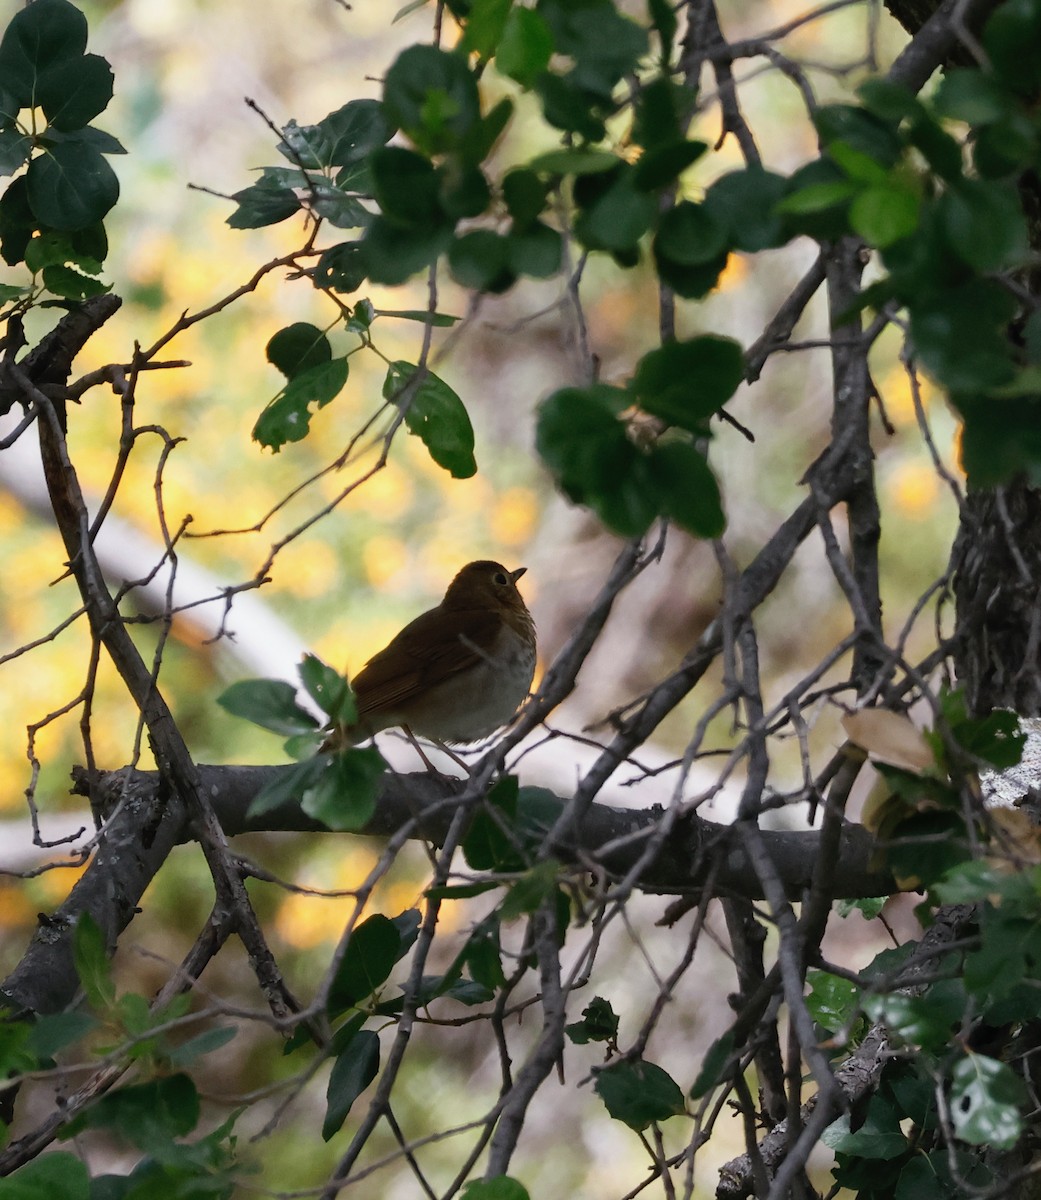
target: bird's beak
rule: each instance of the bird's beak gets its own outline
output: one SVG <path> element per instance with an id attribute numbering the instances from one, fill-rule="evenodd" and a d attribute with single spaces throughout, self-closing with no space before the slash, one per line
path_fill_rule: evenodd
<path id="1" fill-rule="evenodd" d="M 527 567 L 521 567 L 509 573 L 511 581 L 515 584 L 522 575 L 526 573 Z"/>

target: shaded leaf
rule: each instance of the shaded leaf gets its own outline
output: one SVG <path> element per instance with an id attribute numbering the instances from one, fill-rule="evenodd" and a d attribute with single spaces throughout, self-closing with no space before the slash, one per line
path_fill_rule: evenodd
<path id="1" fill-rule="evenodd" d="M 326 1142 L 340 1129 L 354 1102 L 377 1075 L 379 1064 L 379 1039 L 375 1032 L 363 1029 L 358 1031 L 336 1058 L 330 1076 L 327 1092 L 327 1106 L 322 1128 L 322 1137 Z"/>
<path id="2" fill-rule="evenodd" d="M 304 812 L 333 831 L 354 831 L 364 828 L 373 815 L 387 765 L 379 751 L 374 747 L 344 749 L 335 754 L 331 762 L 315 783 L 304 792 L 301 803 Z"/>
<path id="3" fill-rule="evenodd" d="M 230 686 L 218 697 L 217 702 L 228 712 L 274 732 L 285 735 L 304 733 L 317 729 L 318 721 L 296 701 L 296 689 L 286 681 L 267 679 L 250 679 L 238 681 Z"/>
<path id="4" fill-rule="evenodd" d="M 474 435 L 472 425 L 464 405 L 452 388 L 428 369 L 415 387 L 408 386 L 418 369 L 413 365 L 400 360 L 390 364 L 383 386 L 383 396 L 400 407 L 406 404 L 405 421 L 409 430 L 424 442 L 433 460 L 445 469 L 455 478 L 468 478 L 476 473 L 477 465 L 474 456 Z"/>
<path id="5" fill-rule="evenodd" d="M 652 1124 L 685 1112 L 683 1092 L 669 1074 L 655 1064 L 640 1059 L 633 1061 L 622 1061 L 609 1066 L 597 1073 L 594 1088 L 604 1103 L 611 1117 L 638 1131 Z"/>

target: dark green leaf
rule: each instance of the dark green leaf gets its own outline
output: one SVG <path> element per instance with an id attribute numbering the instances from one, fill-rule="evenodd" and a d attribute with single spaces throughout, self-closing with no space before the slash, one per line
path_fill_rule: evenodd
<path id="1" fill-rule="evenodd" d="M 924 111 L 921 102 L 906 86 L 882 77 L 874 77 L 868 79 L 857 88 L 857 93 L 867 109 L 877 117 L 886 122 L 896 123 L 905 118 L 915 118 Z"/>
<path id="2" fill-rule="evenodd" d="M 958 408 L 964 418 L 961 440 L 961 463 L 972 488 L 996 486 L 1008 481 L 1025 472 L 1034 482 L 1041 481 L 1041 400 L 1029 397 L 1013 400 L 997 400 L 960 395 L 957 399 Z M 995 357 L 995 375 L 1002 360 Z"/>
<path id="3" fill-rule="evenodd" d="M 359 1030 L 336 1058 L 330 1076 L 327 1092 L 327 1107 L 322 1129 L 323 1140 L 328 1141 L 341 1127 L 355 1101 L 376 1076 L 379 1065 L 379 1040 L 375 1031 Z"/>
<path id="4" fill-rule="evenodd" d="M 564 248 L 562 235 L 556 230 L 540 222 L 536 222 L 522 231 L 509 233 L 507 240 L 507 265 L 515 275 L 523 275 L 534 278 L 548 278 L 558 273 L 562 267 Z"/>
<path id="5" fill-rule="evenodd" d="M 497 989 L 504 986 L 506 981 L 502 966 L 499 923 L 498 918 L 494 915 L 478 924 L 468 938 L 463 950 L 462 955 L 473 981 L 482 987 L 489 994 L 493 995 Z"/>
<path id="6" fill-rule="evenodd" d="M 427 227 L 407 228 L 377 217 L 369 227 L 362 243 L 362 262 L 368 277 L 372 282 L 393 285 L 404 283 L 414 274 L 430 265 L 449 245 L 452 235 L 451 222 Z"/>
<path id="7" fill-rule="evenodd" d="M 850 1116 L 846 1113 L 824 1131 L 821 1141 L 834 1151 L 876 1161 L 893 1159 L 904 1153 L 908 1145 L 907 1139 L 901 1131 L 899 1122 L 900 1116 L 894 1108 L 891 1101 L 879 1094 L 875 1094 L 871 1099 L 865 1120 L 855 1133 L 850 1131 Z"/>
<path id="8" fill-rule="evenodd" d="M 467 166 L 453 159 L 441 165 L 437 171 L 441 208 L 454 221 L 478 216 L 485 212 L 491 201 L 491 191 L 483 172 L 477 167 Z"/>
<path id="9" fill-rule="evenodd" d="M 319 781 L 321 776 L 330 766 L 333 755 L 325 753 L 290 766 L 277 768 L 250 803 L 247 816 L 253 818 L 284 806 L 298 807 L 302 795 Z"/>
<path id="10" fill-rule="evenodd" d="M 388 115 L 425 154 L 442 153 L 457 147 L 480 118 L 479 98 L 476 80 L 464 56 L 429 45 L 417 44 L 404 49 L 387 72 L 384 81 L 384 107 Z"/>
<path id="11" fill-rule="evenodd" d="M 311 197 L 311 208 L 315 214 L 339 229 L 366 228 L 373 219 L 373 213 L 355 197 L 348 195 L 339 187 L 324 181 L 317 181 L 313 187 Z"/>
<path id="12" fill-rule="evenodd" d="M 80 1011 L 69 1011 L 40 1017 L 30 1029 L 27 1043 L 39 1060 L 49 1059 L 60 1050 L 76 1042 L 98 1027 L 98 1020 L 93 1015 Z"/>
<path id="13" fill-rule="evenodd" d="M 716 258 L 707 263 L 693 266 L 677 263 L 667 257 L 655 245 L 654 256 L 659 276 L 663 282 L 684 299 L 700 299 L 709 293 L 716 285 L 728 262 L 728 251 L 724 251 Z"/>
<path id="14" fill-rule="evenodd" d="M 503 34 L 506 23 L 513 7 L 514 0 L 473 0 L 465 26 L 462 42 L 463 48 L 469 52 L 476 53 L 480 58 L 487 59 L 494 55 Z"/>
<path id="15" fill-rule="evenodd" d="M 79 301 L 109 292 L 113 285 L 103 283 L 99 280 L 81 274 L 74 269 L 63 265 L 52 265 L 44 268 L 42 274 L 43 283 L 46 289 L 53 294 L 67 299 Z"/>
<path id="16" fill-rule="evenodd" d="M 328 768 L 303 795 L 301 806 L 304 812 L 333 831 L 356 831 L 365 827 L 373 815 L 387 765 L 379 751 L 374 747 L 344 749 L 336 754 Z"/>
<path id="17" fill-rule="evenodd" d="M 321 409 L 339 394 L 347 380 L 349 368 L 348 360 L 344 357 L 310 367 L 289 380 L 278 397 L 270 403 L 258 419 L 253 430 L 254 440 L 276 452 L 286 443 L 300 441 L 308 435 L 312 404 Z"/>
<path id="18" fill-rule="evenodd" d="M 603 1101 L 611 1117 L 624 1123 L 634 1130 L 642 1130 L 652 1123 L 657 1123 L 684 1112 L 684 1099 L 682 1091 L 669 1074 L 655 1064 L 642 1060 L 616 1062 L 596 1074 L 595 1090 Z"/>
<path id="19" fill-rule="evenodd" d="M 650 456 L 650 474 L 661 512 L 694 536 L 711 539 L 721 536 L 726 525 L 718 484 L 703 454 L 693 445 L 685 441 L 667 441 L 654 446 Z"/>
<path id="20" fill-rule="evenodd" d="M 310 323 L 297 322 L 278 331 L 269 340 L 266 347 L 266 357 L 288 380 L 313 367 L 331 360 L 332 356 L 331 346 L 324 332 Z"/>
<path id="21" fill-rule="evenodd" d="M 643 534 L 658 514 L 651 488 L 646 458 L 630 440 L 618 414 L 632 403 L 632 394 L 603 384 L 585 388 L 566 388 L 553 393 L 540 407 L 535 440 L 539 455 L 554 474 L 560 487 L 573 502 L 590 505 L 608 526 L 624 536 Z"/>
<path id="22" fill-rule="evenodd" d="M 87 146 L 102 154 L 124 155 L 128 152 L 115 137 L 104 131 L 91 126 L 65 132 L 54 129 L 49 129 L 46 136 L 46 144 L 69 144 L 74 143 Z"/>
<path id="23" fill-rule="evenodd" d="M 386 218 L 394 223 L 410 227 L 422 227 L 445 224 L 446 215 L 441 205 L 439 179 L 431 162 L 421 155 L 398 146 L 384 146 L 375 151 L 370 159 L 375 197 Z"/>
<path id="24" fill-rule="evenodd" d="M 338 1014 L 354 1006 L 371 995 L 387 980 L 397 961 L 401 940 L 401 932 L 392 920 L 381 914 L 373 914 L 352 931 L 343 959 L 334 978 L 329 994 L 328 1005 L 330 1013 Z"/>
<path id="25" fill-rule="evenodd" d="M 961 180 L 962 152 L 961 144 L 946 131 L 937 121 L 926 115 L 922 115 L 912 122 L 908 132 L 909 141 L 924 157 L 931 168 L 943 179 L 951 181 Z"/>
<path id="26" fill-rule="evenodd" d="M 606 97 L 599 92 L 592 92 L 582 87 L 574 77 L 574 71 L 565 77 L 547 71 L 536 78 L 534 88 L 542 103 L 544 117 L 548 124 L 590 143 L 599 141 L 606 136 L 606 119 L 610 106 Z"/>
<path id="27" fill-rule="evenodd" d="M 946 191 L 939 203 L 940 218 L 952 248 L 964 261 L 981 273 L 996 271 L 1020 264 L 1027 253 L 1029 244 L 1026 225 L 1015 184 L 965 179 Z"/>
<path id="28" fill-rule="evenodd" d="M 1004 330 L 1016 307 L 1013 299 L 994 282 L 977 280 L 924 297 L 910 311 L 911 340 L 922 365 L 937 379 L 955 392 L 985 391 L 1011 381 L 1015 372 Z"/>
<path id="29" fill-rule="evenodd" d="M 85 1123 L 88 1127 L 110 1129 L 144 1151 L 161 1154 L 173 1139 L 185 1136 L 193 1130 L 198 1122 L 200 1113 L 199 1095 L 192 1080 L 185 1074 L 179 1073 L 144 1083 L 127 1086 L 103 1095 L 85 1114 Z"/>
<path id="30" fill-rule="evenodd" d="M 598 996 L 582 1011 L 582 1020 L 565 1025 L 565 1033 L 574 1044 L 583 1045 L 592 1042 L 604 1042 L 614 1040 L 617 1036 L 619 1025 L 619 1019 L 609 1001 Z"/>
<path id="31" fill-rule="evenodd" d="M 1023 1118 L 1018 1106 L 1025 1100 L 1023 1085 L 1006 1064 L 982 1055 L 969 1052 L 953 1066 L 950 1110 L 956 1136 L 971 1144 L 1010 1149 L 1016 1144 L 1023 1130 Z"/>
<path id="32" fill-rule="evenodd" d="M 529 169 L 536 172 L 565 176 L 579 176 L 604 173 L 618 168 L 620 161 L 617 155 L 605 150 L 578 148 L 549 151 L 536 157 L 529 165 Z"/>
<path id="33" fill-rule="evenodd" d="M 822 970 L 810 969 L 807 973 L 807 982 L 810 986 L 810 992 L 806 999 L 807 1008 L 814 1021 L 833 1035 L 848 1025 L 856 1015 L 859 1005 L 859 989 L 850 981 Z"/>
<path id="34" fill-rule="evenodd" d="M 87 45 L 87 21 L 82 12 L 67 0 L 37 0 L 14 13 L 0 42 L 0 77 L 5 91 L 22 107 L 31 107 L 36 101 L 36 90 L 40 74 L 47 69 L 82 56 Z"/>
<path id="35" fill-rule="evenodd" d="M 815 111 L 813 119 L 824 146 L 840 141 L 876 161 L 881 167 L 893 167 L 899 158 L 902 150 L 901 142 L 891 122 L 883 120 L 862 108 L 852 105 L 836 104 L 822 106 Z"/>
<path id="36" fill-rule="evenodd" d="M 684 170 L 700 158 L 708 148 L 706 143 L 684 139 L 648 150 L 640 158 L 634 167 L 633 182 L 636 188 L 647 191 L 655 191 L 676 180 Z"/>
<path id="37" fill-rule="evenodd" d="M 1014 101 L 997 76 L 975 68 L 954 68 L 946 70 L 939 81 L 933 96 L 933 106 L 940 115 L 976 126 L 988 124 L 1002 119 L 1012 111 Z"/>
<path id="38" fill-rule="evenodd" d="M 464 405 L 452 388 L 428 369 L 415 387 L 410 384 L 418 369 L 413 365 L 400 360 L 390 365 L 383 386 L 383 396 L 400 407 L 405 406 L 405 421 L 409 430 L 423 441 L 434 461 L 456 478 L 468 478 L 476 473 L 473 429 Z"/>
<path id="39" fill-rule="evenodd" d="M 848 232 L 846 212 L 856 188 L 829 159 L 817 159 L 796 171 L 788 181 L 785 198 L 775 205 L 775 212 L 784 216 L 785 226 L 789 233 L 800 233 L 824 240 L 834 240 Z"/>
<path id="40" fill-rule="evenodd" d="M 470 1181 L 464 1185 L 461 1195 L 463 1200 L 530 1200 L 529 1193 L 521 1183 L 511 1177 L 500 1175 L 487 1179 Z"/>
<path id="41" fill-rule="evenodd" d="M 504 775 L 495 785 L 488 794 L 483 804 L 475 812 L 463 843 L 464 860 L 475 871 L 509 872 L 522 870 L 527 864 L 521 850 L 516 829 L 518 782 L 516 776 Z"/>
<path id="42" fill-rule="evenodd" d="M 29 157 L 32 147 L 32 141 L 16 128 L 0 130 L 0 176 L 12 175 L 19 170 Z"/>
<path id="43" fill-rule="evenodd" d="M 66 59 L 47 68 L 39 75 L 36 99 L 52 127 L 59 130 L 80 130 L 106 108 L 113 95 L 113 74 L 109 63 L 99 55 L 90 54 L 81 57 Z"/>
<path id="44" fill-rule="evenodd" d="M 27 1163 L 9 1177 L 0 1181 L 0 1200 L 92 1200 L 93 1194 L 87 1168 L 79 1156 L 62 1151 L 45 1154 Z"/>
<path id="45" fill-rule="evenodd" d="M 461 318 L 453 315 L 425 310 L 392 310 L 382 309 L 374 315 L 384 318 L 407 320 L 444 328 L 450 327 L 456 324 Z"/>
<path id="46" fill-rule="evenodd" d="M 230 713 L 279 734 L 288 735 L 310 732 L 316 728 L 319 722 L 296 702 L 296 688 L 284 681 L 268 679 L 250 679 L 235 682 L 219 696 L 217 702 Z"/>
<path id="47" fill-rule="evenodd" d="M 684 138 L 686 113 L 693 98 L 689 90 L 675 83 L 668 73 L 663 73 L 646 81 L 637 93 L 634 108 L 632 140 L 645 150 L 639 161 L 644 160 L 649 153 L 682 145 Z M 699 147 L 695 156 L 700 156 L 708 147 L 702 143 L 687 143 Z"/>
<path id="48" fill-rule="evenodd" d="M 702 207 L 727 231 L 728 241 L 736 249 L 747 252 L 755 252 L 783 244 L 785 238 L 784 223 L 775 209 L 787 189 L 787 178 L 756 166 L 722 175 L 707 190 Z"/>
<path id="49" fill-rule="evenodd" d="M 648 38 L 646 30 L 618 10 L 612 0 L 583 0 L 582 4 L 569 0 L 540 0 L 538 11 L 550 28 L 557 53 L 574 58 L 573 78 L 578 86 L 595 94 L 607 97 L 626 74 L 634 70 L 648 48 Z"/>
<path id="50" fill-rule="evenodd" d="M 348 294 L 358 289 L 365 280 L 365 268 L 359 242 L 343 242 L 328 248 L 321 255 L 312 274 L 316 286 L 332 289 L 343 294 Z"/>
<path id="51" fill-rule="evenodd" d="M 952 1028 L 956 1026 L 963 1014 L 963 1006 L 959 1003 L 952 1008 L 943 994 L 915 996 L 896 993 L 885 995 L 863 996 L 863 1009 L 870 1020 L 883 1023 L 891 1033 L 909 1044 L 930 1049 L 940 1049 L 950 1041 Z"/>
<path id="52" fill-rule="evenodd" d="M 112 1005 L 115 999 L 115 986 L 113 981 L 106 937 L 103 931 L 89 912 L 85 912 L 78 918 L 73 939 L 73 959 L 77 975 L 89 1002 L 93 1008 L 100 1010 L 106 1009 Z"/>
<path id="53" fill-rule="evenodd" d="M 633 247 L 650 228 L 657 214 L 658 197 L 642 191 L 636 186 L 634 169 L 627 167 L 618 172 L 616 178 L 588 205 L 581 208 L 575 223 L 575 232 L 580 241 L 591 249 L 622 250 Z"/>
<path id="54" fill-rule="evenodd" d="M 515 231 L 530 226 L 542 212 L 546 204 L 548 193 L 548 187 L 535 170 L 528 168 L 520 168 L 508 172 L 504 177 L 502 183 L 503 198 L 513 221 Z"/>
<path id="55" fill-rule="evenodd" d="M 702 1061 L 702 1065 L 690 1091 L 690 1097 L 695 1100 L 700 1099 L 722 1082 L 724 1078 L 724 1071 L 729 1065 L 734 1050 L 735 1040 L 733 1031 L 727 1031 L 712 1044 Z"/>
<path id="56" fill-rule="evenodd" d="M 548 67 L 553 50 L 553 35 L 542 18 L 536 11 L 514 5 L 503 29 L 496 52 L 496 66 L 500 73 L 515 80 L 523 87 L 530 88 L 536 80 Z"/>
<path id="57" fill-rule="evenodd" d="M 503 921 L 513 920 L 523 915 L 533 913 L 549 901 L 555 899 L 559 891 L 559 883 L 560 863 L 551 858 L 540 861 L 529 869 L 512 884 L 499 910 Z"/>
<path id="58" fill-rule="evenodd" d="M 344 676 L 312 654 L 305 654 L 298 669 L 301 680 L 309 695 L 327 716 L 332 720 L 350 724 L 357 719 L 356 705 L 348 683 Z"/>
<path id="59" fill-rule="evenodd" d="M 992 65 L 1007 84 L 1033 100 L 1041 80 L 1041 60 L 1029 49 L 1041 44 L 1041 13 L 1033 0 L 1009 0 L 997 8 L 989 17 L 983 31 L 983 45 Z"/>
<path id="60" fill-rule="evenodd" d="M 294 192 L 274 177 L 265 176 L 257 183 L 235 193 L 231 197 L 239 207 L 225 221 L 232 228 L 244 229 L 263 227 L 280 222 L 300 211 L 301 201 Z"/>
<path id="61" fill-rule="evenodd" d="M 197 1059 L 222 1047 L 235 1038 L 238 1031 L 234 1026 L 221 1026 L 207 1030 L 184 1042 L 170 1053 L 170 1061 L 174 1066 L 183 1067 L 192 1065 Z"/>
<path id="62" fill-rule="evenodd" d="M 453 278 L 462 286 L 475 291 L 497 294 L 505 291 L 516 281 L 516 274 L 508 265 L 510 257 L 510 243 L 506 237 L 489 229 L 480 229 L 467 232 L 453 241 L 448 254 L 448 261 Z"/>
<path id="63" fill-rule="evenodd" d="M 55 146 L 30 162 L 26 175 L 28 201 L 35 216 L 43 224 L 59 230 L 79 230 L 102 220 L 115 203 L 119 194 L 119 184 L 114 172 L 101 154 L 90 146 L 73 141 Z"/>
<path id="64" fill-rule="evenodd" d="M 323 134 L 326 162 L 332 166 L 344 166 L 366 158 L 374 149 L 385 144 L 395 134 L 395 128 L 380 102 L 372 99 L 358 99 L 349 102 L 320 121 L 316 127 Z"/>
<path id="65" fill-rule="evenodd" d="M 715 260 L 727 248 L 727 227 L 721 223 L 707 206 L 689 201 L 682 201 L 666 212 L 660 221 L 654 244 L 656 254 L 684 266 L 701 265 Z"/>
<path id="66" fill-rule="evenodd" d="M 732 339 L 711 335 L 704 335 L 682 342 L 670 342 L 645 354 L 637 365 L 632 385 L 644 409 L 670 422 L 694 432 L 702 432 L 705 421 L 733 396 L 744 376 L 744 360 L 741 345 Z"/>

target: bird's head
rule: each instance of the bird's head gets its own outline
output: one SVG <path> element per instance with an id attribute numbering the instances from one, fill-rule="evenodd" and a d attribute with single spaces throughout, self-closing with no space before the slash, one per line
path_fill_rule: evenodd
<path id="1" fill-rule="evenodd" d="M 461 569 L 449 585 L 442 604 L 442 608 L 468 610 L 487 608 L 504 612 L 527 613 L 524 601 L 517 587 L 517 581 L 526 571 L 525 566 L 510 572 L 500 563 L 488 560 L 480 560 L 468 564 Z"/>

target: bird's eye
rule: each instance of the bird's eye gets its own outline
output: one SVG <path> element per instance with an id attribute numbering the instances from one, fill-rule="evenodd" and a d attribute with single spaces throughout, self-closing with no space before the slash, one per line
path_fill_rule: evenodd
<path id="1" fill-rule="evenodd" d="M 506 575 L 502 571 L 494 573 L 493 580 L 498 586 L 506 586 L 509 581 Z"/>

